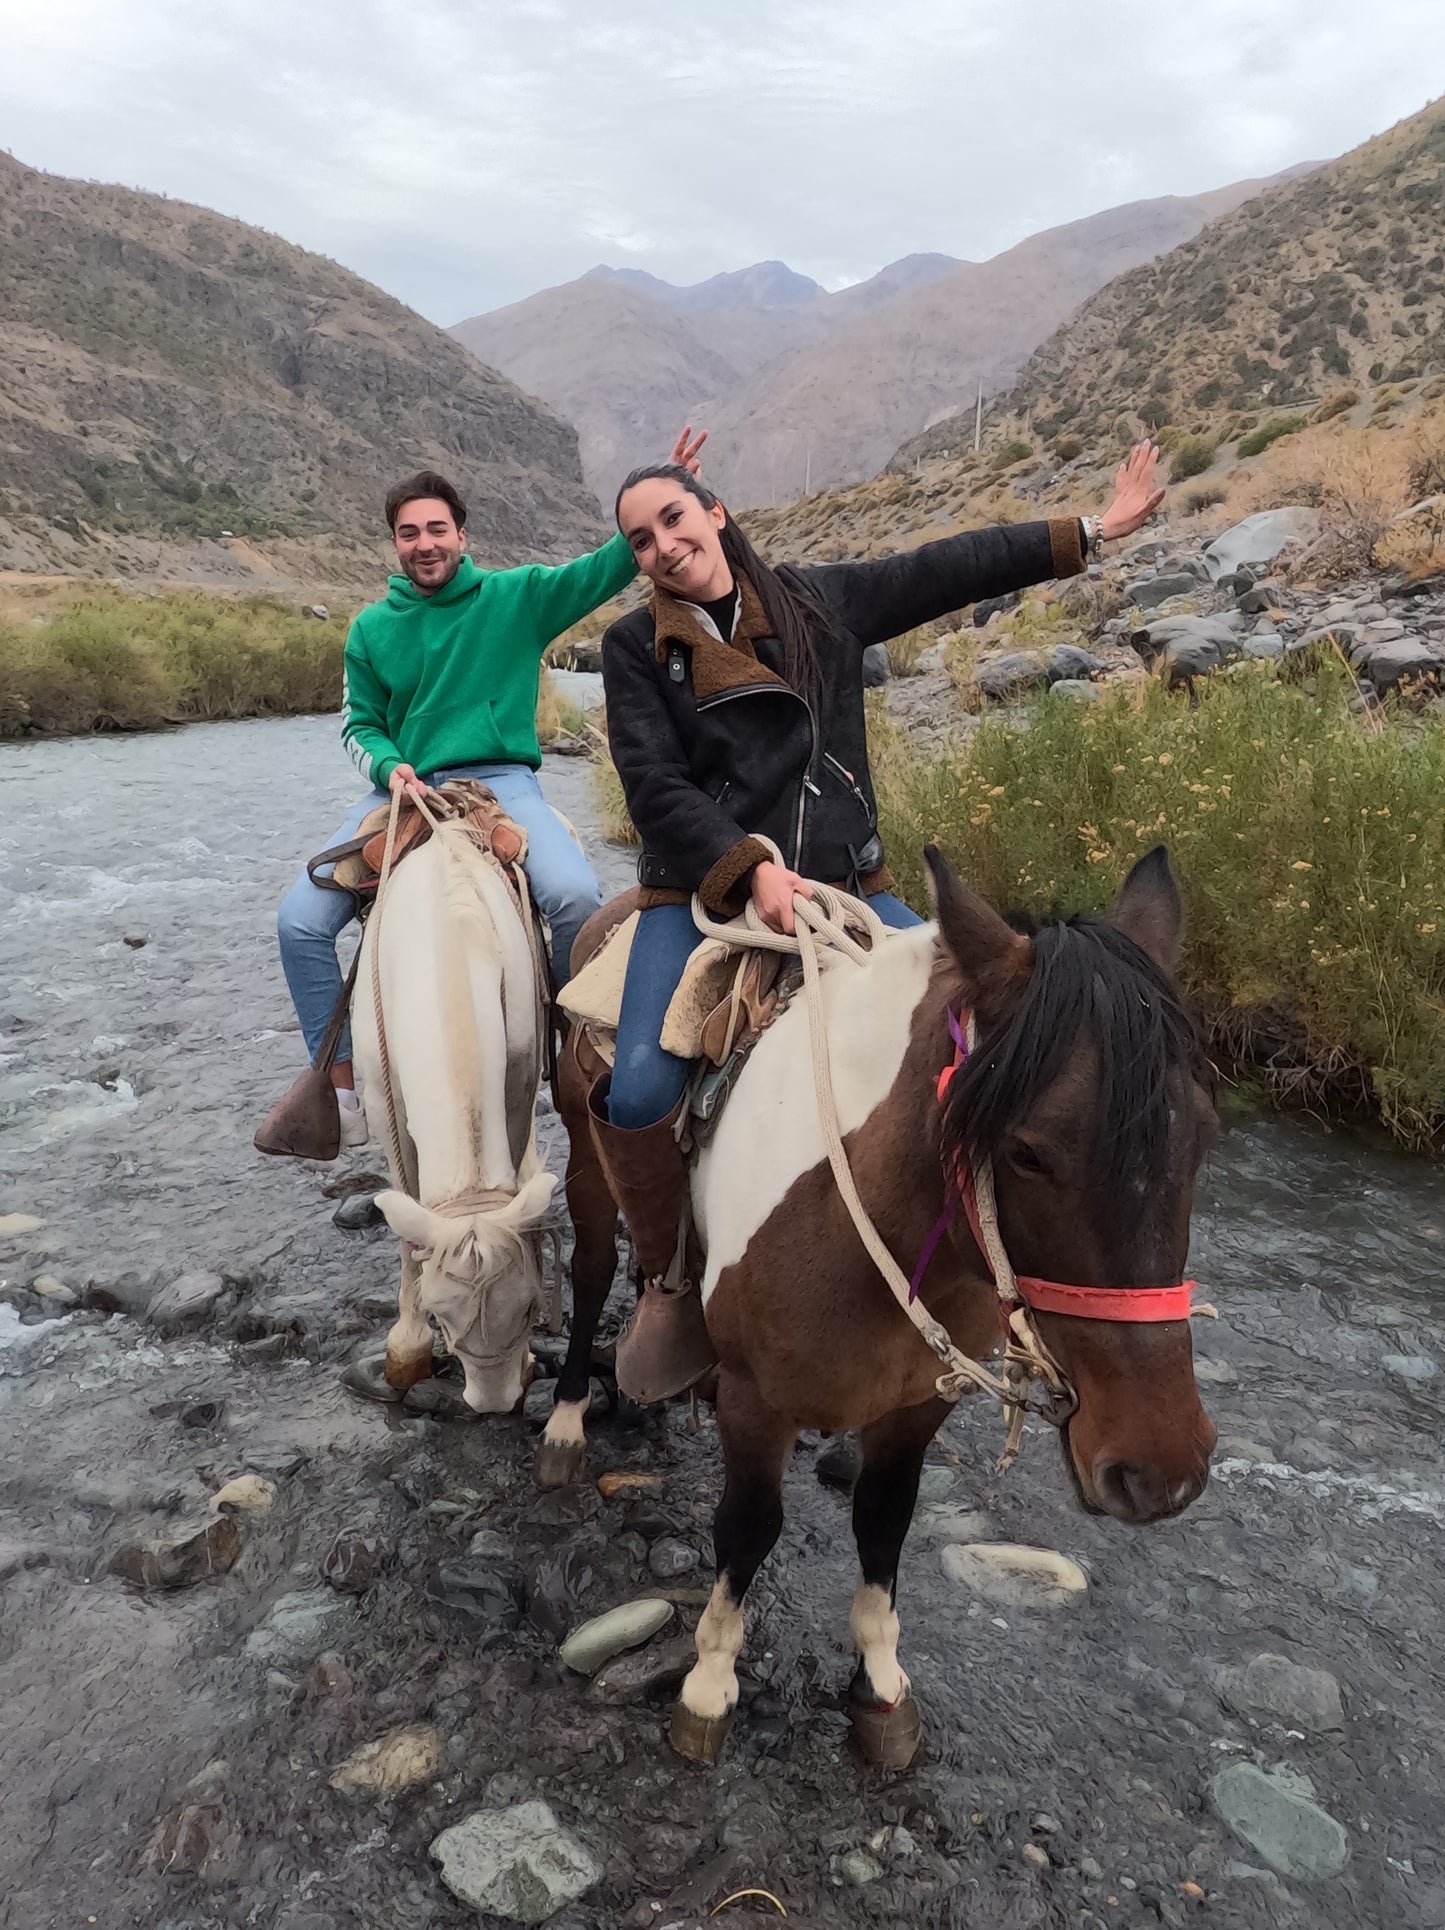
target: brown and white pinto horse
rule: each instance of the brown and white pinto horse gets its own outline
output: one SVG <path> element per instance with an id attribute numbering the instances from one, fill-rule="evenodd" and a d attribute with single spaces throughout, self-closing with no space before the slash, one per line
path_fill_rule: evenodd
<path id="1" fill-rule="evenodd" d="M 838 965 L 822 977 L 839 1126 L 861 1199 L 905 1273 L 925 1250 L 969 1161 L 991 1160 L 1002 1241 L 1020 1277 L 1117 1289 L 1174 1286 L 1183 1276 L 1196 1171 L 1215 1129 L 1208 1061 L 1171 980 L 1183 926 L 1180 899 L 1162 847 L 1135 865 L 1108 920 L 1076 917 L 1023 936 L 966 887 L 930 846 L 937 924 L 890 937 L 865 967 Z M 762 1037 L 694 1174 L 694 1206 L 707 1251 L 704 1292 L 708 1326 L 721 1358 L 717 1412 L 727 1474 L 714 1526 L 717 1579 L 673 1720 L 674 1746 L 697 1760 L 715 1760 L 736 1706 L 745 1591 L 781 1531 L 781 1478 L 800 1429 L 861 1430 L 862 1464 L 852 1506 L 861 1570 L 850 1621 L 860 1659 L 849 1700 L 860 1745 L 877 1760 L 906 1761 L 916 1745 L 919 1717 L 897 1655 L 896 1575 L 926 1448 L 951 1409 L 934 1390 L 939 1366 L 878 1276 L 842 1203 L 825 1154 L 810 1063 L 807 1016 L 800 999 Z M 1078 1398 L 1061 1432 L 1067 1468 L 1084 1509 L 1138 1525 L 1176 1515 L 1204 1489 L 1215 1435 L 1195 1388 L 1188 1318 L 1126 1320 L 1036 1312 L 1037 1328 Z M 983 1359 L 999 1340 L 998 1294 L 962 1211 L 929 1256 L 920 1295 L 965 1354 Z M 976 1017 L 979 1042 L 938 1103 L 939 1073 L 953 1055 L 949 1015 L 965 1005 Z"/>

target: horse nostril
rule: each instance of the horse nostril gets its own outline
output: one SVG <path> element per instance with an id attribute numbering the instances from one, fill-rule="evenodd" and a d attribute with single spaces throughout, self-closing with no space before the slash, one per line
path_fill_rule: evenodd
<path id="1" fill-rule="evenodd" d="M 1168 1510 L 1168 1503 L 1160 1487 L 1144 1469 L 1122 1461 L 1100 1461 L 1093 1470 L 1095 1488 L 1104 1506 L 1117 1518 L 1134 1522 L 1147 1521 Z"/>

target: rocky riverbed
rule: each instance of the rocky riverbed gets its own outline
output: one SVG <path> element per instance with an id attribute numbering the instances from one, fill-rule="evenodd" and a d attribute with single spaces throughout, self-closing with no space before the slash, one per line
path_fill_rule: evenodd
<path id="1" fill-rule="evenodd" d="M 0 1924 L 19 1930 L 83 1923 L 165 1930 L 336 1930 L 549 1921 L 562 1930 L 780 1921 L 822 1925 L 1021 1926 L 1420 1926 L 1445 1924 L 1440 1812 L 1445 1699 L 1436 1633 L 1445 1567 L 1443 1211 L 1437 1171 L 1304 1124 L 1234 1118 L 1204 1177 L 1193 1265 L 1223 1317 L 1198 1329 L 1201 1383 L 1222 1437 L 1213 1482 L 1183 1520 L 1137 1534 L 1075 1512 L 1053 1440 L 1036 1434 L 1006 1480 L 993 1475 L 997 1419 L 967 1403 L 935 1443 L 900 1585 L 904 1656 L 926 1716 L 926 1748 L 908 1773 L 879 1775 L 854 1762 L 841 1710 L 854 1565 L 837 1447 L 805 1441 L 787 1483 L 788 1526 L 751 1599 L 742 1715 L 718 1770 L 682 1766 L 665 1743 L 666 1710 L 710 1576 L 708 1525 L 720 1473 L 713 1427 L 613 1403 L 600 1350 L 589 1479 L 571 1494 L 539 1496 L 529 1466 L 545 1381 L 518 1419 L 460 1420 L 445 1376 L 397 1410 L 361 1402 L 342 1384 L 347 1361 L 386 1327 L 397 1267 L 391 1236 L 365 1223 L 375 1148 L 328 1169 L 261 1160 L 249 1147 L 255 1120 L 303 1057 L 274 955 L 272 908 L 300 858 L 333 828 L 352 792 L 331 719 L 305 719 L 0 749 L 0 1625 Z M 592 810 L 585 764 L 552 761 L 544 781 L 585 832 Z M 601 848 L 605 881 L 624 882 L 631 859 Z M 543 1113 L 549 1158 L 563 1158 L 555 1118 Z"/>

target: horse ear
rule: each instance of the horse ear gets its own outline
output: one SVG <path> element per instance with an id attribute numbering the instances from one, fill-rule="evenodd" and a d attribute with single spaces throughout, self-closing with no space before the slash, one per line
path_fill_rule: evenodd
<path id="1" fill-rule="evenodd" d="M 429 1246 L 435 1240 L 435 1217 L 424 1205 L 398 1190 L 386 1189 L 376 1194 L 374 1202 L 396 1235 L 420 1247 Z"/>
<path id="2" fill-rule="evenodd" d="M 941 938 L 963 977 L 967 1001 L 976 1008 L 1001 1001 L 1020 988 L 1030 969 L 1030 941 L 1013 930 L 979 894 L 963 883 L 935 844 L 925 846 L 929 890 L 938 920 Z"/>
<path id="3" fill-rule="evenodd" d="M 1169 862 L 1167 847 L 1161 843 L 1136 862 L 1122 885 L 1111 914 L 1112 922 L 1129 937 L 1164 971 L 1172 974 L 1178 966 L 1184 927 L 1183 902 Z"/>

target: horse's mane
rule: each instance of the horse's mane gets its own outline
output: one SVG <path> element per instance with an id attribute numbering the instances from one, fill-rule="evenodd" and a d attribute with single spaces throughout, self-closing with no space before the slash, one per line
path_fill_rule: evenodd
<path id="1" fill-rule="evenodd" d="M 1097 1062 L 1097 1093 L 1092 1135 L 1093 1185 L 1103 1191 L 1117 1213 L 1142 1211 L 1150 1189 L 1162 1179 L 1167 1160 L 1171 1098 L 1178 1103 L 1180 1078 L 1212 1089 L 1213 1077 L 1197 1027 L 1165 973 L 1120 928 L 1094 917 L 1076 916 L 1043 925 L 1031 934 L 1032 968 L 1023 997 L 1007 1023 L 982 1041 L 951 1083 L 942 1125 L 944 1156 L 979 1161 L 999 1154 L 1009 1130 L 1022 1120 L 1061 1074 L 1078 1043 L 1092 1044 Z"/>

